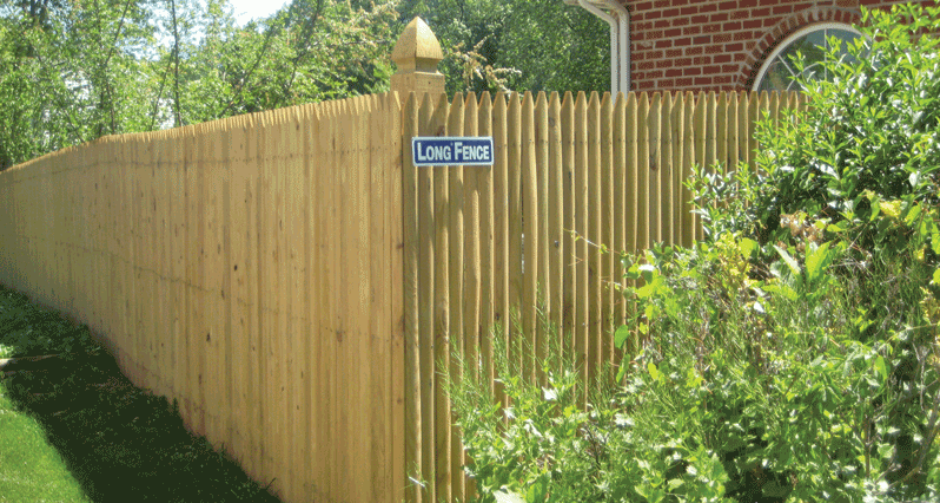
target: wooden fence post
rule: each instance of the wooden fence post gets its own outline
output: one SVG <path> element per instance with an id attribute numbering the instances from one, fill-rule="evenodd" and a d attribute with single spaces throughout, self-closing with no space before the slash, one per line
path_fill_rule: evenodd
<path id="1" fill-rule="evenodd" d="M 418 95 L 425 92 L 435 95 L 443 93 L 445 89 L 445 78 L 437 69 L 438 63 L 444 58 L 439 41 L 425 22 L 419 17 L 415 17 L 405 28 L 393 50 L 392 59 L 398 67 L 398 71 L 390 78 L 391 90 L 399 93 L 404 101 L 412 90 Z"/>
<path id="2" fill-rule="evenodd" d="M 404 260 L 403 268 L 404 332 L 404 463 L 409 476 L 418 471 L 418 477 L 430 481 L 429 491 L 423 492 L 413 485 L 407 488 L 405 494 L 406 500 L 412 503 L 422 503 L 423 498 L 434 502 L 434 479 L 431 465 L 432 455 L 421 452 L 433 447 L 434 443 L 428 435 L 433 431 L 433 424 L 422 424 L 422 407 L 430 407 L 429 403 L 422 403 L 421 361 L 420 357 L 422 349 L 419 338 L 418 310 L 419 306 L 418 289 L 418 174 L 411 158 L 410 138 L 419 134 L 420 125 L 417 114 L 423 97 L 444 95 L 446 78 L 436 69 L 443 56 L 439 41 L 424 21 L 417 16 L 407 25 L 393 50 L 392 57 L 399 69 L 391 78 L 391 90 L 398 93 L 404 106 L 402 120 L 402 179 Z"/>

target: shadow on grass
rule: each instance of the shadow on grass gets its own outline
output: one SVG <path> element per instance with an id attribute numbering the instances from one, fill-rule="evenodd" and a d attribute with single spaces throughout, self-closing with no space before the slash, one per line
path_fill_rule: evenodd
<path id="1" fill-rule="evenodd" d="M 99 503 L 138 501 L 169 502 L 254 502 L 277 503 L 277 499 L 247 477 L 236 463 L 214 450 L 204 438 L 192 436 L 185 428 L 177 410 L 162 397 L 156 397 L 132 385 L 121 373 L 111 356 L 87 342 L 87 337 L 83 336 L 82 351 L 73 356 L 7 365 L 0 374 L 0 384 L 17 408 L 30 414 L 44 427 L 48 440 L 58 451 L 91 500 Z M 62 321 L 58 316 L 34 316 L 33 310 L 46 311 L 17 302 L 13 308 L 20 312 L 17 324 L 22 326 L 23 316 L 30 318 L 29 331 L 55 341 Z M 0 342 L 10 343 L 11 323 L 0 323 Z M 3 290 L 5 301 L 26 299 Z M 1 318 L 9 318 L 11 305 L 4 302 Z M 38 318 L 43 318 L 53 324 L 47 326 Z M 62 349 L 49 346 L 43 349 Z"/>
<path id="2" fill-rule="evenodd" d="M 204 438 L 193 437 L 185 428 L 177 411 L 164 398 L 151 395 L 133 386 L 121 374 L 112 358 L 101 350 L 87 356 L 44 360 L 31 369 L 15 372 L 4 381 L 10 397 L 19 407 L 33 415 L 45 428 L 49 441 L 60 453 L 90 499 L 97 502 L 151 501 L 159 502 L 274 502 L 278 501 L 246 476 L 236 463 L 215 452 Z"/>

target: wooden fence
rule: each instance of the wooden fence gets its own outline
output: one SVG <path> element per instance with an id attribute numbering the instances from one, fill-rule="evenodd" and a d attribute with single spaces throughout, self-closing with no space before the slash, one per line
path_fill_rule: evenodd
<path id="1" fill-rule="evenodd" d="M 489 94 L 448 97 L 437 93 L 399 95 L 395 92 L 238 117 L 164 132 L 116 136 L 51 154 L 0 173 L 0 282 L 89 325 L 134 383 L 178 401 L 185 424 L 234 456 L 252 477 L 271 486 L 287 502 L 378 502 L 463 500 L 473 489 L 461 470 L 464 455 L 435 366 L 457 348 L 491 362 L 494 325 L 505 338 L 526 337 L 539 357 L 550 335 L 539 326 L 538 311 L 572 337 L 585 380 L 593 377 L 603 362 L 619 363 L 610 332 L 625 318 L 625 308 L 608 284 L 621 278 L 620 262 L 591 243 L 629 252 L 659 242 L 689 244 L 701 237 L 701 225 L 689 211 L 690 192 L 682 185 L 694 165 L 722 164 L 724 169 L 753 169 L 754 127 L 763 110 L 777 118 L 780 108 L 800 105 L 796 94 L 602 95 Z M 495 166 L 414 168 L 409 144 L 412 136 L 493 136 Z M 428 481 L 424 489 L 408 482 L 409 474 Z M 510 323 L 510 309 L 517 310 L 522 330 Z"/>
<path id="2" fill-rule="evenodd" d="M 108 347 L 132 382 L 178 401 L 185 424 L 234 456 L 252 477 L 265 484 L 276 478 L 272 488 L 286 501 L 400 501 L 404 486 L 403 353 L 400 295 L 402 279 L 400 106 L 396 95 L 381 95 L 275 111 L 163 132 L 112 137 L 45 156 L 0 174 L 0 282 L 87 323 Z"/>

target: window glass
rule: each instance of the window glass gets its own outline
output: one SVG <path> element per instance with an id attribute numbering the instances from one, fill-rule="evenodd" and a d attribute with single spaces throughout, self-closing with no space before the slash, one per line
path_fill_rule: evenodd
<path id="1" fill-rule="evenodd" d="M 802 53 L 806 63 L 804 70 L 806 77 L 817 79 L 829 79 L 819 63 L 823 61 L 830 48 L 829 37 L 839 38 L 842 54 L 846 52 L 847 43 L 858 38 L 860 34 L 847 25 L 826 24 L 811 26 L 795 33 L 778 46 L 767 59 L 760 70 L 754 89 L 760 91 L 791 91 L 803 89 L 796 81 L 797 74 L 793 61 L 798 53 Z"/>

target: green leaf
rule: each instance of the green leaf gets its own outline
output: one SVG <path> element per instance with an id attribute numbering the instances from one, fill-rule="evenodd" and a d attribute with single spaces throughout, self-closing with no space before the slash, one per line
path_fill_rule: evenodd
<path id="1" fill-rule="evenodd" d="M 750 259 L 754 253 L 760 249 L 760 245 L 755 241 L 748 238 L 742 238 L 738 243 L 739 252 L 746 258 Z"/>
<path id="2" fill-rule="evenodd" d="M 807 278 L 810 283 L 816 281 L 829 265 L 833 261 L 835 253 L 829 249 L 831 242 L 827 242 L 817 248 L 810 246 L 807 250 L 806 264 Z"/>
<path id="3" fill-rule="evenodd" d="M 918 203 L 914 203 L 907 212 L 904 221 L 906 225 L 912 225 L 917 219 L 921 213 L 921 207 Z"/>
<path id="4" fill-rule="evenodd" d="M 790 270 L 794 276 L 799 276 L 801 272 L 799 264 L 797 262 L 787 251 L 776 245 L 773 245 L 774 249 L 776 250 Z"/>
<path id="5" fill-rule="evenodd" d="M 884 358 L 880 355 L 876 355 L 873 365 L 875 369 L 881 377 L 882 381 L 887 381 L 888 377 L 888 373 Z"/>
<path id="6" fill-rule="evenodd" d="M 625 343 L 631 335 L 631 330 L 626 325 L 622 325 L 615 331 L 615 344 L 617 348 L 622 349 Z"/>
<path id="7" fill-rule="evenodd" d="M 662 374 L 654 363 L 650 362 L 647 366 L 648 371 L 653 379 L 658 382 L 661 381 L 663 375 Z"/>

